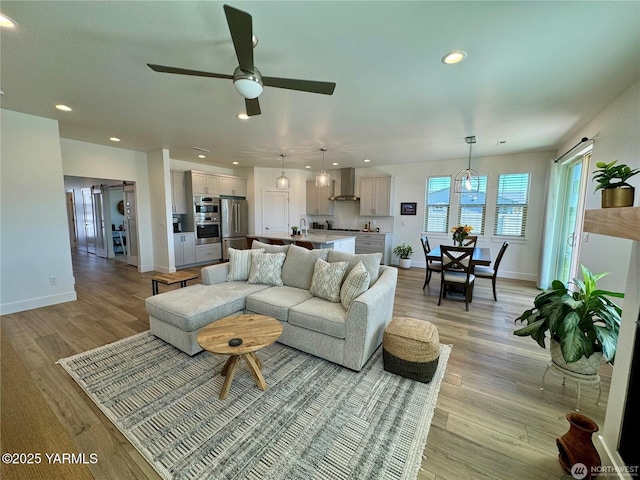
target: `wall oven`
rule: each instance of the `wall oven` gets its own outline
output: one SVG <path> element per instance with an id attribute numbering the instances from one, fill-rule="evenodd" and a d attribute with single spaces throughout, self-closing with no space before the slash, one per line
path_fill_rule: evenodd
<path id="1" fill-rule="evenodd" d="M 213 221 L 220 222 L 220 199 L 217 197 L 208 197 L 194 196 L 194 213 L 196 218 L 200 217 L 204 218 L 207 217 L 211 219 L 207 221 Z"/>
<path id="2" fill-rule="evenodd" d="M 221 243 L 221 230 L 219 222 L 200 222 L 196 221 L 195 226 L 196 240 L 196 244 Z"/>

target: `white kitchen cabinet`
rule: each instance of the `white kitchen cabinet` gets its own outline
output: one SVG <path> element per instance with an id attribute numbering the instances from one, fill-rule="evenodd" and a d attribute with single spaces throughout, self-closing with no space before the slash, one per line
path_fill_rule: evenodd
<path id="1" fill-rule="evenodd" d="M 360 179 L 360 216 L 391 216 L 392 208 L 392 177 L 384 176 L 386 177 L 369 177 Z"/>
<path id="2" fill-rule="evenodd" d="M 171 171 L 171 184 L 172 206 L 172 213 L 177 214 L 187 214 L 186 189 L 186 184 L 184 172 Z"/>
<path id="3" fill-rule="evenodd" d="M 334 202 L 328 199 L 333 196 L 335 191 L 335 181 L 332 180 L 329 186 L 325 187 L 318 187 L 315 185 L 315 181 L 308 181 L 306 191 L 306 213 L 309 215 L 333 215 L 333 208 Z"/>
<path id="4" fill-rule="evenodd" d="M 241 197 L 246 197 L 247 191 L 247 184 L 246 179 L 237 177 L 223 176 L 219 176 L 219 185 L 220 195 L 234 196 Z"/>
<path id="5" fill-rule="evenodd" d="M 392 234 L 386 233 L 356 233 L 355 254 L 383 253 L 381 264 L 390 265 L 391 255 L 391 250 Z"/>
<path id="6" fill-rule="evenodd" d="M 191 179 L 191 190 L 193 196 L 220 196 L 220 187 L 219 176 L 206 174 L 200 172 L 190 171 Z"/>
<path id="7" fill-rule="evenodd" d="M 186 232 L 182 233 L 174 234 L 174 247 L 175 265 L 176 267 L 196 263 L 196 256 L 195 233 Z"/>

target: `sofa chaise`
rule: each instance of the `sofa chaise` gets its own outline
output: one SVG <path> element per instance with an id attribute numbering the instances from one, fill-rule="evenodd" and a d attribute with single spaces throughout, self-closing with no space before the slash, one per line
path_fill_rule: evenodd
<path id="1" fill-rule="evenodd" d="M 358 372 L 381 343 L 385 327 L 391 321 L 397 278 L 397 268 L 380 265 L 381 254 L 351 254 L 328 249 L 309 250 L 293 245 L 277 246 L 254 241 L 251 250 L 230 250 L 230 262 L 201 268 L 202 282 L 146 298 L 145 305 L 150 318 L 150 332 L 192 356 L 202 350 L 196 340 L 200 328 L 229 315 L 251 312 L 271 316 L 283 323 L 283 332 L 278 342 L 352 369 Z"/>

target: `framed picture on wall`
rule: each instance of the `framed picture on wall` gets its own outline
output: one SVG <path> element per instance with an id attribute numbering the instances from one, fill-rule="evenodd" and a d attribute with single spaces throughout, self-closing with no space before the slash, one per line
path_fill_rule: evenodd
<path id="1" fill-rule="evenodd" d="M 401 215 L 416 215 L 417 213 L 417 203 L 412 203 L 402 202 L 401 205 Z"/>

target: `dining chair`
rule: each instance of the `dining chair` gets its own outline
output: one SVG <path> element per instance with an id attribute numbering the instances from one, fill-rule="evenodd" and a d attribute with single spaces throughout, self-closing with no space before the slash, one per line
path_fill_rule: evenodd
<path id="1" fill-rule="evenodd" d="M 423 285 L 423 290 L 429 283 L 431 278 L 432 272 L 436 271 L 437 272 L 441 272 L 441 263 L 436 261 L 430 261 L 427 257 L 431 250 L 428 239 L 427 235 L 421 235 L 421 242 L 425 256 L 426 264 L 425 281 Z"/>
<path id="2" fill-rule="evenodd" d="M 466 247 L 476 247 L 477 245 L 478 237 L 476 236 L 467 236 L 463 242 L 463 246 Z"/>
<path id="3" fill-rule="evenodd" d="M 248 248 L 249 249 L 253 248 L 252 247 L 253 241 L 259 241 L 259 237 L 253 236 L 246 236 Z"/>
<path id="4" fill-rule="evenodd" d="M 457 288 L 462 288 L 465 300 L 465 310 L 469 311 L 469 303 L 472 298 L 472 293 L 475 276 L 472 272 L 473 268 L 471 261 L 474 249 L 473 247 L 460 247 L 440 245 L 442 270 L 440 294 L 438 304 L 439 307 L 442 299 L 446 297 L 447 287 L 453 286 Z"/>
<path id="5" fill-rule="evenodd" d="M 475 276 L 481 278 L 490 278 L 492 281 L 493 292 L 494 300 L 497 301 L 496 286 L 497 275 L 499 266 L 504 254 L 506 250 L 509 245 L 509 241 L 505 241 L 502 246 L 494 264 L 493 268 L 489 266 L 475 266 L 474 271 Z"/>
<path id="6" fill-rule="evenodd" d="M 283 240 L 279 239 L 268 239 L 270 245 L 286 245 L 288 244 Z"/>
<path id="7" fill-rule="evenodd" d="M 309 250 L 313 250 L 314 248 L 313 243 L 308 241 L 295 241 L 295 244 L 298 246 L 305 248 Z"/>

